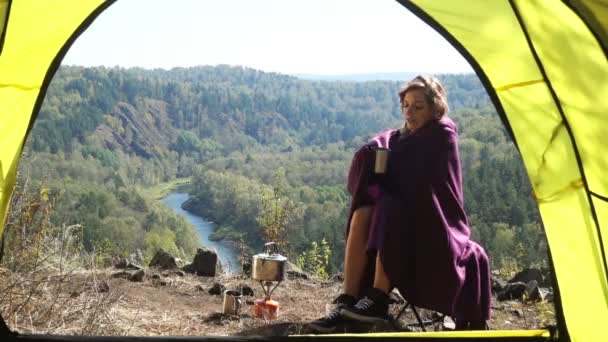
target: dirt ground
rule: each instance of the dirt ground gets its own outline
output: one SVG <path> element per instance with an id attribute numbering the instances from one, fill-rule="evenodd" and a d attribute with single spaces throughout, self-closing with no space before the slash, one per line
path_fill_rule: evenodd
<path id="1" fill-rule="evenodd" d="M 299 279 L 287 280 L 280 284 L 272 295 L 280 304 L 279 319 L 270 321 L 254 317 L 253 300 L 264 297 L 260 284 L 249 278 L 227 275 L 210 278 L 179 274 L 174 272 L 146 271 L 144 282 L 135 282 L 110 276 L 118 270 L 108 268 L 93 278 L 83 275 L 74 276 L 70 281 L 72 286 L 64 286 L 65 298 L 70 298 L 75 306 L 89 296 L 103 296 L 111 298 L 96 317 L 87 321 L 61 318 L 63 324 L 51 330 L 55 334 L 79 334 L 84 331 L 75 325 L 96 324 L 103 326 L 87 330 L 101 335 L 174 336 L 198 336 L 253 335 L 270 336 L 313 333 L 304 324 L 322 316 L 333 307 L 330 303 L 340 293 L 341 283 Z M 522 304 L 518 301 L 497 302 L 493 301 L 493 317 L 489 324 L 492 329 L 540 329 L 548 324 L 555 324 L 553 303 Z M 243 297 L 249 304 L 244 303 L 239 316 L 222 316 L 222 296 L 207 294 L 214 282 L 222 283 L 228 289 L 239 289 L 246 284 L 254 290 L 255 296 Z M 26 320 L 14 319 L 9 313 L 8 325 L 14 330 L 30 333 L 43 333 L 49 330 L 39 324 L 25 324 Z M 406 328 L 407 323 L 416 323 L 412 313 L 409 309 L 398 323 L 401 330 L 420 331 L 415 327 Z M 393 325 L 384 327 L 359 326 L 353 331 L 351 326 L 345 329 L 354 332 L 381 331 L 396 331 Z M 43 300 L 49 296 L 38 299 L 27 305 L 44 307 L 50 305 Z M 419 310 L 424 320 L 437 317 L 431 312 Z M 446 330 L 442 323 L 431 325 L 426 330 Z M 394 317 L 403 304 L 393 304 L 390 309 Z M 100 291 L 102 282 L 110 286 Z M 7 313 L 3 311 L 3 317 L 7 318 Z M 156 273 L 156 279 L 151 276 Z"/>

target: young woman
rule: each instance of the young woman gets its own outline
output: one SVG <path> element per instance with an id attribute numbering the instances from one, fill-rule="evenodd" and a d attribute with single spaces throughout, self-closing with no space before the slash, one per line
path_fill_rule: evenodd
<path id="1" fill-rule="evenodd" d="M 431 309 L 448 315 L 456 319 L 457 329 L 485 329 L 490 315 L 491 291 L 489 261 L 484 249 L 470 239 L 470 231 L 463 205 L 462 181 L 456 124 L 446 116 L 448 109 L 446 93 L 439 80 L 433 77 L 417 76 L 398 91 L 405 124 L 402 129 L 386 131 L 375 137 L 355 153 L 348 176 L 348 189 L 352 196 L 349 219 L 347 225 L 343 291 L 335 301 L 337 307 L 327 315 L 310 323 L 310 327 L 320 332 L 330 332 L 345 319 L 373 322 L 388 320 L 388 295 L 395 286 L 408 302 L 416 306 Z M 390 149 L 385 174 L 374 174 L 375 150 L 380 147 Z"/>

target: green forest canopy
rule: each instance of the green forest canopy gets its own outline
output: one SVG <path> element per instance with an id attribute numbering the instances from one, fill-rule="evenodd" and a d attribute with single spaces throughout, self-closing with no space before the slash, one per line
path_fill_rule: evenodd
<path id="1" fill-rule="evenodd" d="M 187 256 L 193 252 L 192 231 L 148 199 L 142 198 L 140 188 L 184 177 L 193 177 L 190 209 L 219 223 L 215 238 L 248 241 L 248 247 L 258 249 L 263 242 L 256 218 L 260 215 L 262 194 L 271 191 L 278 169 L 283 180 L 282 191 L 295 207 L 287 226 L 288 254 L 294 258 L 325 238 L 333 252 L 328 271 L 339 271 L 343 257 L 344 229 L 349 198 L 345 188 L 345 178 L 353 151 L 375 133 L 401 124 L 396 91 L 400 82 L 382 81 L 360 82 L 314 81 L 239 67 L 220 66 L 159 70 L 104 68 L 62 67 L 52 82 L 25 149 L 21 175 L 46 181 L 58 196 L 54 216 L 55 224 L 83 223 L 87 248 L 113 241 L 121 241 L 119 246 L 105 246 L 115 253 L 130 253 L 137 248 L 145 250 L 148 258 L 159 245 Z M 460 126 L 460 145 L 463 165 L 465 202 L 475 237 L 489 250 L 494 268 L 512 268 L 546 264 L 546 244 L 537 211 L 521 161 L 475 75 L 440 75 L 448 90 L 452 116 Z"/>

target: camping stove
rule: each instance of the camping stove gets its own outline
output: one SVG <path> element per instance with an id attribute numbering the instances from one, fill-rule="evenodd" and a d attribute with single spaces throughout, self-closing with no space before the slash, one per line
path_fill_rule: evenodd
<path id="1" fill-rule="evenodd" d="M 259 299 L 255 301 L 254 310 L 256 318 L 257 317 L 268 319 L 277 319 L 279 312 L 279 302 L 271 299 L 271 295 L 274 290 L 280 284 L 280 280 L 275 284 L 271 281 L 260 281 L 263 290 L 265 295 L 265 299 Z"/>
<path id="2" fill-rule="evenodd" d="M 259 281 L 265 294 L 265 299 L 256 300 L 255 305 L 255 316 L 270 319 L 274 319 L 278 318 L 279 308 L 279 303 L 271 298 L 271 294 L 279 285 L 285 277 L 286 265 L 287 259 L 278 253 L 278 247 L 275 242 L 265 243 L 265 252 L 260 254 L 254 255 L 253 260 L 253 278 Z"/>

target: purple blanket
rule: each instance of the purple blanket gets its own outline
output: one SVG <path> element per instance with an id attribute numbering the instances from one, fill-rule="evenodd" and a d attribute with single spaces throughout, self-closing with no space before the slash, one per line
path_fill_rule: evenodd
<path id="1" fill-rule="evenodd" d="M 352 196 L 352 200 L 346 234 L 354 211 L 361 206 L 374 205 L 374 211 L 368 241 L 368 263 L 360 288 L 363 292 L 372 285 L 374 270 L 373 258 L 378 251 L 390 281 L 410 303 L 416 306 L 431 309 L 464 320 L 487 320 L 490 316 L 491 283 L 488 257 L 483 248 L 470 239 L 470 231 L 463 205 L 461 168 L 457 140 L 457 127 L 451 119 L 445 117 L 440 120 L 431 122 L 410 135 L 404 136 L 397 130 L 383 132 L 356 152 L 349 172 L 348 189 Z M 373 174 L 374 158 L 373 149 L 378 146 L 391 148 L 386 174 L 380 177 Z"/>

